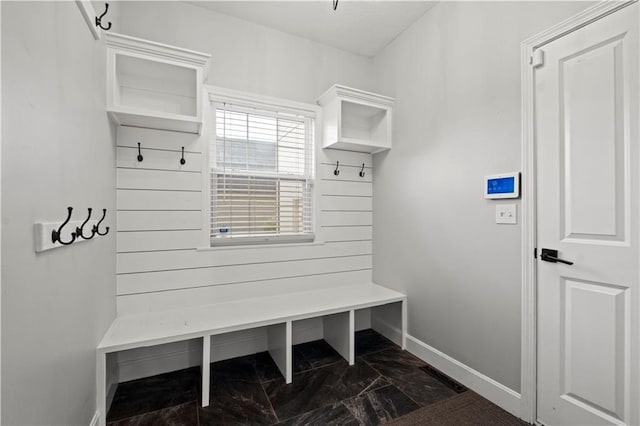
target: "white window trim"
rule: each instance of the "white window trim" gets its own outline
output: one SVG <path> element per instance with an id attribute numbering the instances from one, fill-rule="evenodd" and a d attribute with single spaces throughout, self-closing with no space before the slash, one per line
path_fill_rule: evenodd
<path id="1" fill-rule="evenodd" d="M 318 105 L 305 103 L 240 91 L 209 85 L 204 85 L 205 92 L 203 109 L 205 118 L 202 133 L 202 224 L 201 250 L 215 250 L 233 248 L 248 248 L 324 244 L 319 238 L 321 180 L 318 176 L 320 170 L 321 144 L 321 109 Z M 251 236 L 225 239 L 221 239 L 212 245 L 210 236 L 211 226 L 211 206 L 210 197 L 211 185 L 209 177 L 210 139 L 213 129 L 211 123 L 212 103 L 226 102 L 268 109 L 276 109 L 280 111 L 300 115 L 314 119 L 314 171 L 312 203 L 313 202 L 312 233 L 304 235 L 289 235 Z"/>

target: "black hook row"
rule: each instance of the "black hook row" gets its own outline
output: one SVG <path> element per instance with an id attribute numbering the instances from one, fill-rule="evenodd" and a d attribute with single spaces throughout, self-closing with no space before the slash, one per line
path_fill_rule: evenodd
<path id="1" fill-rule="evenodd" d="M 143 157 L 141 153 L 141 144 L 142 143 L 138 142 L 138 151 L 137 160 L 138 162 L 142 162 L 143 161 Z M 183 145 L 181 152 L 181 157 L 179 161 L 181 165 L 182 165 L 186 164 L 186 160 L 184 157 L 184 147 Z"/>
<path id="2" fill-rule="evenodd" d="M 107 28 L 102 25 L 102 21 L 103 17 L 107 14 L 109 8 L 109 4 L 105 2 L 105 10 L 99 17 L 95 16 L 95 25 L 101 29 L 106 31 L 111 29 L 112 23 L 108 22 Z"/>
<path id="3" fill-rule="evenodd" d="M 92 208 L 88 208 L 88 213 L 87 217 L 79 228 L 77 226 L 75 232 L 70 232 L 71 239 L 67 241 L 61 240 L 62 230 L 70 220 L 72 215 L 73 207 L 67 207 L 68 212 L 66 220 L 61 224 L 59 228 L 52 231 L 52 244 L 57 242 L 63 245 L 69 245 L 76 241 L 76 239 L 82 238 L 83 239 L 92 239 L 96 234 L 102 236 L 107 235 L 109 231 L 109 227 L 105 227 L 104 232 L 101 232 L 99 228 L 106 216 L 107 209 L 103 209 L 103 213 L 102 217 L 98 223 L 94 225 L 90 231 L 90 236 L 85 236 L 84 229 L 85 226 L 91 218 Z"/>
<path id="4" fill-rule="evenodd" d="M 360 171 L 359 172 L 359 176 L 362 178 L 366 177 L 365 176 L 364 167 L 365 169 L 365 163 L 362 163 L 362 166 Z M 336 167 L 333 173 L 334 173 L 335 176 L 339 176 L 340 172 L 339 167 L 339 161 L 336 161 Z"/>

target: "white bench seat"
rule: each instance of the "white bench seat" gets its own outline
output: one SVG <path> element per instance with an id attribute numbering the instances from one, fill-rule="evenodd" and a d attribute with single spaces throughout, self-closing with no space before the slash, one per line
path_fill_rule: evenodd
<path id="1" fill-rule="evenodd" d="M 323 317 L 326 341 L 352 365 L 355 361 L 354 350 L 354 311 L 394 303 L 401 302 L 401 309 L 397 324 L 401 330 L 403 350 L 405 346 L 406 322 L 406 295 L 372 283 L 290 293 L 258 298 L 249 298 L 223 303 L 203 305 L 186 308 L 122 316 L 115 319 L 97 348 L 98 369 L 97 374 L 98 402 L 101 424 L 106 422 L 106 355 L 119 351 L 199 338 L 203 338 L 203 391 L 203 406 L 208 406 L 209 384 L 210 340 L 212 335 L 267 326 L 269 352 L 288 383 L 292 382 L 292 322 L 313 317 Z"/>

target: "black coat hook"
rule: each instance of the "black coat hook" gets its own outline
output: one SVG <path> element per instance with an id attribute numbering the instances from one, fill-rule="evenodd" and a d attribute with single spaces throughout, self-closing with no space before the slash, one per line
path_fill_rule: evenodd
<path id="1" fill-rule="evenodd" d="M 103 215 L 99 222 L 93 227 L 93 232 L 94 232 L 101 236 L 107 235 L 109 231 L 109 227 L 108 226 L 105 228 L 105 232 L 103 233 L 100 232 L 99 229 L 100 224 L 102 223 L 106 216 L 107 209 L 103 209 Z"/>
<path id="2" fill-rule="evenodd" d="M 187 162 L 186 161 L 184 157 L 184 145 L 182 148 L 182 156 L 180 160 L 180 164 L 183 165 Z"/>
<path id="3" fill-rule="evenodd" d="M 360 172 L 359 171 L 359 176 L 362 177 L 366 176 L 365 175 L 364 169 L 365 167 L 365 163 L 363 163 L 362 166 L 362 168 Z"/>
<path id="4" fill-rule="evenodd" d="M 334 171 L 334 175 L 337 176 L 339 175 L 340 171 L 338 170 L 339 166 L 339 161 L 337 161 L 336 164 L 336 169 Z"/>
<path id="5" fill-rule="evenodd" d="M 337 9 L 338 3 L 339 0 L 333 0 L 333 10 L 335 11 Z"/>
<path id="6" fill-rule="evenodd" d="M 138 154 L 137 158 L 138 162 L 142 162 L 143 160 L 143 156 L 141 154 L 141 143 L 138 143 Z"/>
<path id="7" fill-rule="evenodd" d="M 105 3 L 105 10 L 100 17 L 95 16 L 95 25 L 103 30 L 110 30 L 113 23 L 109 22 L 108 23 L 107 27 L 102 26 L 102 18 L 106 15 L 108 11 L 109 5 L 108 3 Z"/>
<path id="8" fill-rule="evenodd" d="M 76 237 L 76 233 L 72 231 L 71 235 L 72 239 L 69 241 L 65 242 L 60 239 L 62 230 L 65 225 L 69 222 L 72 214 L 73 208 L 68 206 L 68 215 L 66 219 L 60 226 L 57 230 L 52 230 L 52 243 L 58 242 L 63 245 L 67 245 L 71 244 L 75 241 Z"/>
<path id="9" fill-rule="evenodd" d="M 90 219 L 92 212 L 92 208 L 88 208 L 88 215 L 87 217 L 80 227 L 76 227 L 76 236 L 87 240 L 92 238 L 95 236 L 96 232 L 95 233 L 95 228 L 92 228 L 91 233 L 92 234 L 88 237 L 84 236 L 83 231 L 84 226 L 85 226 Z"/>

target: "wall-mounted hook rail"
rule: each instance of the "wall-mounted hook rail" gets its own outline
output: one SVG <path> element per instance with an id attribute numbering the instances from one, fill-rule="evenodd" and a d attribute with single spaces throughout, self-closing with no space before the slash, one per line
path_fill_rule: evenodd
<path id="1" fill-rule="evenodd" d="M 61 240 L 61 236 L 62 230 L 66 224 L 70 221 L 73 209 L 73 207 L 68 207 L 68 215 L 66 219 L 60 226 L 57 230 L 53 229 L 51 237 L 52 244 L 57 242 L 63 245 L 68 245 L 73 243 L 76 239 L 76 233 L 71 231 L 71 240 L 66 242 Z"/>
<path id="2" fill-rule="evenodd" d="M 334 175 L 337 176 L 338 176 L 340 172 L 339 169 L 339 161 L 336 162 L 336 167 L 334 171 Z"/>
<path id="3" fill-rule="evenodd" d="M 365 167 L 365 163 L 362 163 L 362 167 L 360 173 L 359 171 L 359 176 L 363 178 L 365 175 L 364 169 Z"/>
<path id="4" fill-rule="evenodd" d="M 96 233 L 94 228 L 92 228 L 91 233 L 92 234 L 88 237 L 84 236 L 83 229 L 90 219 L 92 212 L 92 208 L 88 208 L 88 215 L 87 217 L 80 227 L 76 227 L 76 236 L 86 240 L 90 239 L 94 237 Z"/>
<path id="5" fill-rule="evenodd" d="M 142 162 L 143 160 L 143 156 L 141 154 L 141 144 L 142 143 L 138 142 L 138 153 L 137 158 L 138 162 Z"/>
<path id="6" fill-rule="evenodd" d="M 105 2 L 105 10 L 99 17 L 95 16 L 95 25 L 103 30 L 107 31 L 111 29 L 112 23 L 108 22 L 107 28 L 102 25 L 102 21 L 103 17 L 107 14 L 109 8 L 109 4 Z"/>
<path id="7" fill-rule="evenodd" d="M 94 226 L 93 231 L 98 234 L 98 235 L 103 236 L 107 235 L 109 231 L 109 227 L 107 226 L 104 233 L 101 233 L 99 230 L 100 224 L 102 223 L 106 216 L 107 209 L 103 209 L 103 213 L 102 217 L 99 222 L 95 225 Z"/>
<path id="8" fill-rule="evenodd" d="M 182 156 L 180 160 L 180 164 L 183 165 L 187 162 L 186 161 L 184 157 L 184 145 L 182 148 Z"/>

